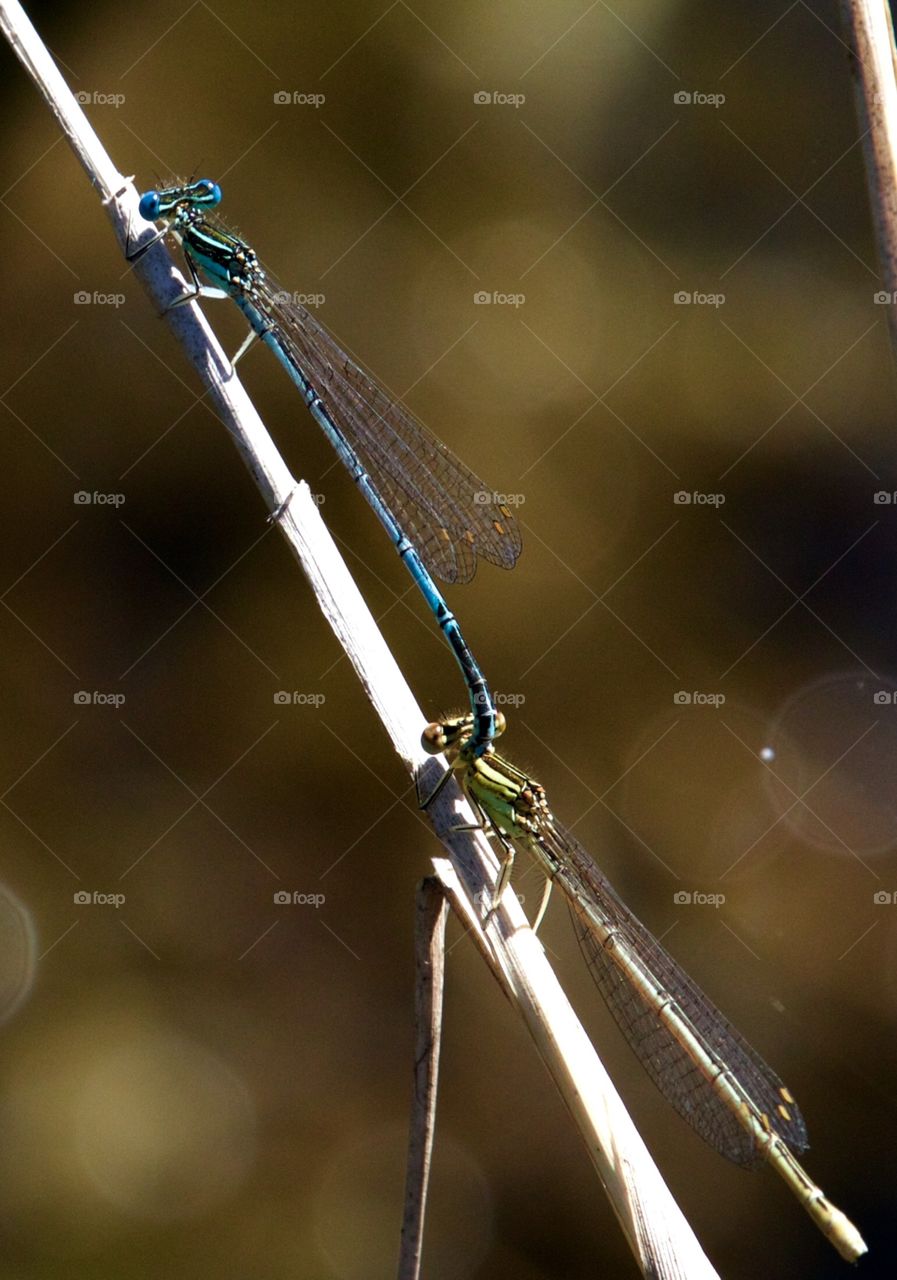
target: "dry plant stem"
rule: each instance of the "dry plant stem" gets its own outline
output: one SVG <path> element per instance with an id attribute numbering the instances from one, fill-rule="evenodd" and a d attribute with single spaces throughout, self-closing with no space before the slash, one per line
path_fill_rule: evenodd
<path id="1" fill-rule="evenodd" d="M 560 987 L 515 898 L 508 894 L 483 931 L 476 902 L 490 901 L 498 864 L 482 833 L 456 829 L 474 822 L 474 814 L 452 781 L 427 811 L 452 860 L 434 859 L 436 871 L 497 977 L 522 1015 L 583 1136 L 642 1274 L 664 1280 L 709 1280 L 716 1275 L 659 1174 Z M 264 499 L 305 572 L 319 604 L 354 667 L 395 748 L 412 774 L 422 773 L 422 794 L 429 794 L 445 766 L 422 751 L 419 738 L 424 718 L 322 521 L 306 485 L 296 484 L 195 303 L 168 312 L 166 319 L 206 386 L 205 394 L 237 446 Z M 136 188 L 117 171 L 16 0 L 0 0 L 0 27 L 39 88 L 101 197 L 121 243 L 149 243 L 156 231 L 138 215 Z M 185 284 L 162 241 L 140 258 L 134 268 L 160 312 L 184 292 Z"/>
<path id="2" fill-rule="evenodd" d="M 645 1277 L 678 1277 L 682 1280 L 709 1280 L 717 1275 L 671 1197 L 578 1019 L 558 987 L 556 977 L 545 960 L 541 943 L 528 926 L 507 931 L 504 909 L 491 915 L 485 925 L 468 887 L 460 880 L 455 863 L 436 858 L 433 862 L 454 909 L 483 954 L 494 956 L 493 970 L 507 996 L 523 1018 L 545 1064 L 586 1143 L 587 1149 Z"/>
<path id="3" fill-rule="evenodd" d="M 884 289 L 891 295 L 887 308 L 892 347 L 897 353 L 897 77 L 894 72 L 897 62 L 892 21 L 887 0 L 841 0 L 842 22 L 850 45 L 857 111 L 863 138 L 864 155 L 878 254 L 881 266 Z"/>
<path id="4" fill-rule="evenodd" d="M 449 903 L 438 877 L 427 877 L 418 887 L 415 905 L 415 985 L 414 1016 L 415 1032 L 414 1077 L 409 1130 L 409 1144 L 398 1280 L 419 1280 L 426 1204 L 435 1128 L 435 1117 L 441 1042 L 445 959 L 445 934 Z"/>

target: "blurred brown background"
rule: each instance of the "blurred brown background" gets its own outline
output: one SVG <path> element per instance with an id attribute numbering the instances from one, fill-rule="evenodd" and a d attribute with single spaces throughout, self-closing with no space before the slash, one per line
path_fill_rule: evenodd
<path id="1" fill-rule="evenodd" d="M 892 1274 L 897 891 L 894 386 L 847 61 L 834 5 L 647 3 L 624 6 L 244 5 L 32 5 L 32 16 L 117 164 L 144 188 L 177 173 L 220 179 L 224 215 L 290 289 L 325 295 L 317 315 L 497 490 L 520 496 L 526 550 L 513 575 L 488 568 L 449 597 L 512 720 L 506 750 L 532 771 L 631 904 L 788 1082 L 811 1129 L 808 1169 L 869 1239 L 865 1276 Z M 126 269 L 88 183 L 18 64 L 6 54 L 2 87 L 4 244 L 2 638 L 2 1123 L 0 1127 L 0 1277 L 382 1278 L 395 1267 L 410 1078 L 413 892 L 436 846 L 378 724 L 184 359 Z M 446 1035 L 426 1275 L 441 1278 L 631 1276 L 635 1271 L 580 1143 L 521 1027 L 457 930 L 449 962 Z M 684 1209 L 726 1277 L 837 1277 L 845 1268 L 771 1172 L 742 1173 L 704 1147 L 658 1097 L 599 1005 L 559 902 L 543 927 L 546 944 Z M 464 701 L 454 665 L 375 523 L 274 361 L 257 349 L 240 370 L 296 472 L 309 480 L 428 717 Z M 229 351 L 243 336 L 234 307 L 206 304 Z M 280 890 L 325 895 L 320 907 L 275 905 Z M 675 895 L 725 894 L 718 908 Z M 76 505 L 77 491 L 125 499 Z"/>

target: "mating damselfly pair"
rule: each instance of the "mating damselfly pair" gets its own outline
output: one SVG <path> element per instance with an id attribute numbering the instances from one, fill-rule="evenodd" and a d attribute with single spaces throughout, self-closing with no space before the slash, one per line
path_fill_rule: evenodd
<path id="1" fill-rule="evenodd" d="M 794 1158 L 808 1146 L 805 1122 L 791 1094 L 768 1066 L 624 904 L 589 854 L 554 818 L 542 788 L 497 753 L 493 742 L 504 726 L 482 672 L 433 578 L 456 584 L 472 577 L 479 556 L 501 567 L 513 567 L 522 543 L 514 517 L 505 507 L 481 500 L 490 490 L 399 402 L 349 358 L 328 331 L 261 268 L 255 251 L 209 214 L 222 199 L 218 184 L 203 180 L 143 194 L 139 212 L 150 221 L 161 221 L 180 244 L 195 286 L 181 301 L 203 295 L 233 298 L 251 327 L 236 360 L 256 338 L 272 349 L 390 536 L 437 621 L 460 666 L 470 699 L 471 714 L 429 726 L 423 737 L 427 750 L 444 755 L 485 823 L 501 843 L 506 871 L 499 878 L 499 889 L 506 883 L 514 850 L 525 851 L 565 894 L 588 969 L 634 1052 L 665 1097 L 707 1142 L 733 1162 L 747 1167 L 765 1159 L 778 1171 L 845 1258 L 854 1259 L 866 1250 L 856 1229 L 824 1196 Z"/>

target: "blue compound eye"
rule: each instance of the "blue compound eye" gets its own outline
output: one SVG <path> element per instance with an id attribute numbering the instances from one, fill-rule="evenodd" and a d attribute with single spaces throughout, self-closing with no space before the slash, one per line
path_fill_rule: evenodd
<path id="1" fill-rule="evenodd" d="M 198 197 L 205 205 L 214 206 L 220 203 L 222 196 L 220 186 L 216 183 L 208 179 L 204 179 L 197 182 L 195 185 Z"/>
<path id="2" fill-rule="evenodd" d="M 147 191 L 140 199 L 138 208 L 142 217 L 149 221 L 155 221 L 159 218 L 160 200 L 159 193 L 155 191 Z"/>

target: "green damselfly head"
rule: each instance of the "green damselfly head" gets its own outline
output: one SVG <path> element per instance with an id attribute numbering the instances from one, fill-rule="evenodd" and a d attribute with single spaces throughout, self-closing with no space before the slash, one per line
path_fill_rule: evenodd
<path id="1" fill-rule="evenodd" d="M 447 754 L 452 762 L 462 753 L 465 744 L 473 732 L 473 716 L 468 713 L 449 717 L 426 726 L 421 738 L 421 746 L 429 755 Z M 495 738 L 505 732 L 507 722 L 502 712 L 495 711 Z"/>

